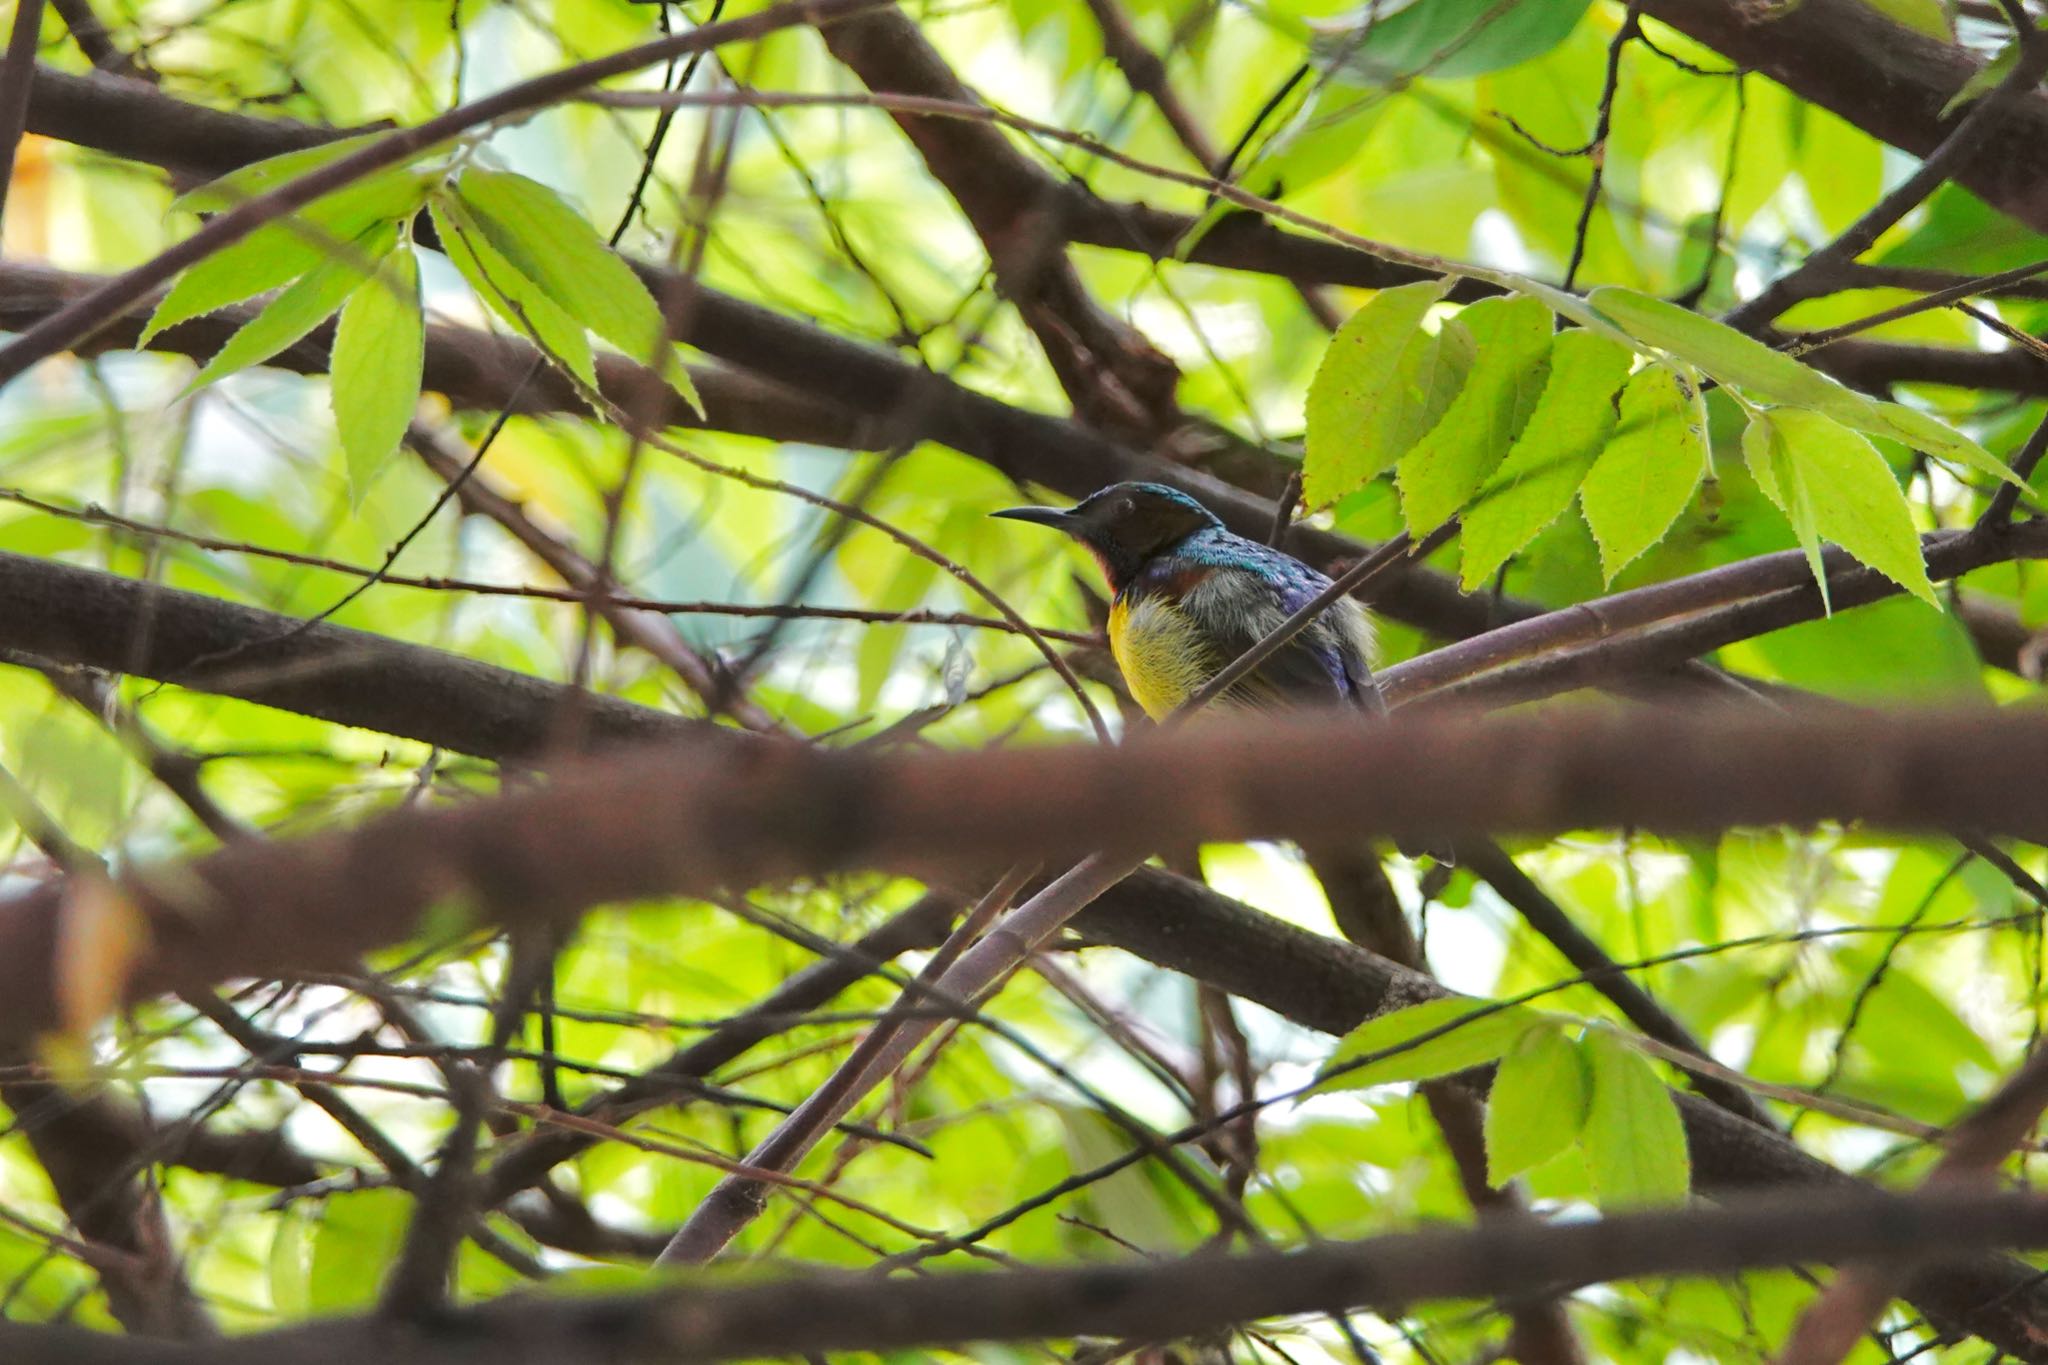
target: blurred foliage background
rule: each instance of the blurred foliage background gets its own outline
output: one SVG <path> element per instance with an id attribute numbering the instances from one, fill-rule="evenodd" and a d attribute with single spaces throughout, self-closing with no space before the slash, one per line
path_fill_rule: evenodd
<path id="1" fill-rule="evenodd" d="M 1164 61 L 1166 82 L 1240 185 L 1308 219 L 1407 249 L 1585 287 L 1618 283 L 1719 316 L 1844 229 L 1912 168 L 1913 158 L 1650 18 L 1609 60 L 1634 12 L 1608 0 L 1343 5 L 1336 0 L 1012 0 L 916 6 L 915 26 L 981 99 L 1081 138 L 1003 135 L 1028 162 L 1097 196 L 1227 222 L 1195 153 L 1105 49 L 1103 14 Z M 772 723 L 828 745 L 1088 742 L 1086 718 L 1035 647 L 1004 627 L 891 620 L 901 612 L 996 614 L 956 564 L 1057 638 L 1105 712 L 1134 724 L 1097 645 L 1100 580 L 1084 554 L 986 514 L 1042 495 L 975 455 L 933 443 L 865 451 L 704 428 L 671 432 L 693 463 L 594 416 L 563 412 L 506 421 L 475 476 L 550 539 L 614 570 L 620 592 L 679 605 L 662 626 L 714 671 L 751 663 L 744 694 Z M 704 714 L 704 697 L 574 602 L 441 583 L 561 589 L 566 579 L 491 515 L 437 502 L 448 481 L 407 449 L 351 477 L 323 379 L 260 366 L 195 391 L 191 358 L 120 350 L 51 359 L 0 393 L 0 547 L 418 643 L 662 708 Z M 1909 1185 L 1934 1159 L 1932 1135 L 1986 1095 L 2041 1034 L 2041 909 L 2007 873 L 1950 845 L 1827 828 L 1670 843 L 1610 829 L 1514 850 L 1524 867 L 1615 960 L 1665 959 L 1636 976 L 1729 1067 L 1762 1083 L 1799 1144 L 1845 1169 Z M 138 1121 L 144 1177 L 203 1313 L 232 1332 L 373 1306 L 413 1204 L 388 1152 L 428 1165 L 450 1122 L 447 1066 L 487 1046 L 509 949 L 470 933 L 425 937 L 342 978 L 240 984 L 211 1003 L 153 1002 L 93 1035 L 78 1085 Z M 750 107 L 751 92 L 862 93 L 809 29 L 721 49 L 688 87 L 730 103 L 678 109 L 632 205 L 657 111 L 573 100 L 496 131 L 463 155 L 549 184 L 632 257 L 677 263 L 717 289 L 875 346 L 1016 407 L 1064 414 L 1070 400 L 953 199 L 888 114 L 868 106 Z M 1311 1077 L 1330 1040 L 1129 956 L 1074 941 L 1013 980 L 987 1011 L 862 1111 L 869 1131 L 828 1141 L 732 1253 L 748 1263 L 864 1266 L 980 1224 L 1127 1147 L 1103 1096 L 1162 1132 Z M 249 832 L 288 838 L 406 803 L 462 803 L 500 785 L 493 763 L 208 694 L 120 676 L 82 707 L 31 667 L 0 668 L 0 747 L 18 820 L 4 835 L 12 883 L 54 876 L 53 830 L 118 867 L 203 851 L 221 835 L 122 740 L 127 723 L 192 759 L 203 795 Z M 412 123 L 515 81 L 712 16 L 609 0 L 91 0 L 124 74 L 190 104 L 326 127 Z M 925 890 L 886 878 L 851 879 L 598 912 L 560 952 L 550 1033 L 529 1017 L 495 1074 L 494 1144 L 541 1122 L 543 1048 L 572 1104 L 660 1061 L 817 959 L 804 933 L 850 941 Z M 458 1264 L 461 1299 L 647 1259 L 735 1158 L 821 1080 L 895 988 L 869 980 L 715 1073 L 716 1093 L 633 1120 L 485 1219 Z M 1330 331 L 1368 292 L 1082 245 L 1069 253 L 1088 295 L 1177 366 L 1181 431 L 1227 446 L 1267 495 L 1300 459 L 1304 398 Z M 1904 597 L 1729 645 L 1714 661 L 1744 678 L 1848 700 L 2038 705 L 2048 579 L 2024 563 L 1976 571 L 1934 606 Z M 1453 1159 L 1412 1087 L 1390 1083 L 1268 1108 L 1245 1137 L 1200 1149 L 1272 1238 L 1351 1237 L 1473 1214 Z M 5 205 L 5 260 L 104 275 L 149 258 L 194 227 L 171 201 L 195 179 L 35 133 L 22 141 Z M 1568 512 L 1503 567 L 1490 591 L 1553 608 L 1795 546 L 1735 450 L 1740 414 L 1714 392 L 1712 473 L 1665 539 L 1609 585 L 1583 520 Z M 1795 1274 L 1587 1290 L 1568 1305 L 1589 1359 L 1764 1361 L 1812 1290 Z M 1389 871 L 1433 970 L 1452 987 L 1607 1021 L 1614 1009 L 1473 874 L 1390 857 Z M 0 1315 L 115 1328 L 116 1314 L 29 1132 L 49 1090 L 15 1090 L 0 1151 Z M 1112 1259 L 1193 1251 L 1216 1234 L 1214 1213 L 1154 1161 L 1023 1212 L 979 1244 L 988 1257 Z M 1950 183 L 1881 238 L 1867 265 L 1978 274 L 2048 259 L 2048 241 Z M 1290 846 L 1205 847 L 1198 870 L 1216 889 L 1299 925 L 1334 934 L 1323 890 Z M 1389 1362 L 1486 1360 L 1508 1332 L 1499 1305 L 1459 1303 L 1358 1327 Z M 2024 292 L 1881 324 L 1869 339 L 1997 352 L 2048 324 Z M 310 1168 L 282 1186 L 157 1159 L 151 1144 L 191 1123 L 266 1136 Z M 1891 390 L 2010 456 L 2044 414 L 2024 393 L 1923 383 Z M 1881 442 L 1924 531 L 1970 526 L 1992 490 Z M 1243 1360 L 1351 1359 L 1330 1323 L 1305 1318 L 1208 1344 Z M 1779 318 L 1792 331 L 1849 323 L 1925 292 L 1880 271 Z M 1896 19 L 1986 59 L 2005 39 L 1994 17 L 1890 0 Z M 421 255 L 429 321 L 505 331 L 444 258 Z M 1313 516 L 1367 542 L 1403 527 L 1386 477 Z M 1583 1160 L 1570 1151 L 1525 1181 L 1539 1211 L 1569 1214 L 1592 1197 Z M 428 386 L 418 428 L 472 451 L 500 414 L 453 406 Z M 88 0 L 46 14 L 37 60 L 73 74 L 93 64 L 71 33 Z M 1984 1343 L 1938 1344 L 1899 1306 L 1891 1358 L 1988 1361 Z M 1435 645 L 1420 628 L 1385 622 L 1389 662 Z M 872 614 L 773 621 L 745 610 L 791 603 Z M 386 583 L 265 551 L 373 570 L 410 535 Z M 854 502 L 936 556 L 832 510 Z M 654 91 L 675 74 L 656 67 L 605 88 Z M 976 1356 L 1076 1355 L 1072 1344 Z"/>

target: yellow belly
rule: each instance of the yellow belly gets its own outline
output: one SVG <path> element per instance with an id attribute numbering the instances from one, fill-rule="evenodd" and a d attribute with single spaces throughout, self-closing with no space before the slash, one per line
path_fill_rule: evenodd
<path id="1" fill-rule="evenodd" d="M 1113 603 L 1108 622 L 1108 635 L 1113 654 L 1132 697 L 1157 721 L 1172 712 L 1212 674 L 1216 666 L 1196 627 L 1182 610 L 1162 597 L 1151 596 L 1130 604 L 1122 598 Z"/>

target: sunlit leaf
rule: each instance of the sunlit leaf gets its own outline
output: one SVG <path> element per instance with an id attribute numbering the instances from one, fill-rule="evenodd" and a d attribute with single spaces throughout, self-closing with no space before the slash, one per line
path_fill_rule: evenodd
<path id="1" fill-rule="evenodd" d="M 1320 1088 L 1346 1089 L 1446 1075 L 1489 1063 L 1503 1056 L 1539 1019 L 1531 1011 L 1518 1007 L 1501 1008 L 1473 998 L 1448 998 L 1428 1001 L 1370 1019 L 1344 1037 L 1326 1063 L 1326 1071 L 1365 1057 L 1379 1058 L 1330 1078 Z"/>
<path id="2" fill-rule="evenodd" d="M 590 389 L 598 388 L 594 360 L 585 327 L 562 310 L 538 285 L 498 251 L 459 202 L 436 198 L 428 208 L 444 251 L 482 301 L 520 334 L 535 342 L 548 357 Z"/>
<path id="3" fill-rule="evenodd" d="M 1547 377 L 1552 315 L 1545 306 L 1531 297 L 1486 298 L 1466 308 L 1457 321 L 1471 334 L 1476 355 L 1463 384 L 1438 421 L 1399 461 L 1397 477 L 1409 531 L 1419 537 L 1455 515 L 1489 472 L 1505 456 L 1536 404 Z"/>
<path id="4" fill-rule="evenodd" d="M 458 182 L 459 199 L 490 243 L 566 313 L 633 359 L 661 370 L 690 405 L 702 413 L 697 396 L 668 342 L 665 323 L 648 288 L 580 214 L 552 189 L 526 176 L 471 167 Z"/>
<path id="5" fill-rule="evenodd" d="M 1395 462 L 1435 421 L 1462 380 L 1455 351 L 1445 350 L 1420 325 L 1430 308 L 1450 288 L 1449 278 L 1383 289 L 1339 329 L 1326 350 L 1307 395 L 1304 496 L 1310 506 L 1323 506 L 1349 493 Z"/>
<path id="6" fill-rule="evenodd" d="M 1634 358 L 1632 350 L 1591 332 L 1575 328 L 1554 338 L 1544 390 L 1517 440 L 1466 511 L 1459 538 L 1463 553 L 1461 580 L 1468 592 L 1477 587 L 1564 511 L 1612 433 L 1617 417 L 1616 401 Z"/>
<path id="7" fill-rule="evenodd" d="M 1503 1058 L 1488 1093 L 1484 1127 L 1489 1182 L 1499 1187 L 1515 1176 L 1556 1156 L 1577 1139 L 1586 1121 L 1591 1087 L 1588 1065 L 1579 1045 L 1557 1027 L 1531 1027 Z"/>
<path id="8" fill-rule="evenodd" d="M 1846 409 L 1870 407 L 1872 402 L 1803 363 L 1721 323 L 1665 301 L 1630 290 L 1610 287 L 1594 290 L 1589 299 L 1594 308 L 1635 339 L 1673 355 L 1716 379 L 1761 400 L 1822 409 L 1847 419 Z"/>
<path id="9" fill-rule="evenodd" d="M 386 257 L 375 275 L 358 287 L 341 309 L 331 361 L 331 401 L 349 472 L 352 496 L 359 500 L 371 477 L 397 448 L 418 406 L 424 358 L 424 324 L 421 309 L 418 259 L 408 243 L 402 243 Z"/>
<path id="10" fill-rule="evenodd" d="M 1796 409 L 1765 409 L 1754 414 L 1742 437 L 1745 459 L 1760 488 L 1787 515 L 1825 597 L 1828 591 L 1818 541 L 1829 540 L 1930 604 L 1938 606 L 1908 503 L 1888 465 L 1866 439 L 1822 414 Z"/>
<path id="11" fill-rule="evenodd" d="M 1954 36 L 1948 13 L 1940 0 L 1863 0 L 1870 6 L 1902 26 L 1943 41 L 1951 41 Z"/>
<path id="12" fill-rule="evenodd" d="M 1690 1164 L 1684 1128 L 1674 1100 L 1652 1066 L 1627 1043 L 1607 1029 L 1591 1030 L 1584 1044 L 1590 1073 L 1591 1093 L 1581 1140 L 1603 1210 L 1651 1204 L 1682 1202 L 1690 1184 Z"/>
<path id="13" fill-rule="evenodd" d="M 188 387 L 194 389 L 212 383 L 251 365 L 259 364 L 296 342 L 336 312 L 396 240 L 396 227 L 388 224 L 372 230 L 350 244 L 350 249 L 326 258 L 276 296 L 205 364 Z"/>
<path id="14" fill-rule="evenodd" d="M 1707 451 L 1694 395 L 1680 377 L 1659 365 L 1637 371 L 1622 390 L 1613 434 L 1585 478 L 1580 491 L 1581 510 L 1598 543 L 1604 576 L 1609 579 L 1661 538 L 1689 502 L 1704 473 Z"/>

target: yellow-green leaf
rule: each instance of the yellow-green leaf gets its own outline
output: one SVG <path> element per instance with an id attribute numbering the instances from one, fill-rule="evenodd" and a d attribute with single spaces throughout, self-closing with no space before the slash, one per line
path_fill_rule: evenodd
<path id="1" fill-rule="evenodd" d="M 1580 491 L 1581 509 L 1599 547 L 1604 576 L 1609 579 L 1661 538 L 1687 504 L 1704 473 L 1706 458 L 1705 436 L 1691 388 L 1679 376 L 1663 366 L 1651 366 L 1637 372 L 1622 389 L 1614 431 L 1585 478 Z"/>
<path id="2" fill-rule="evenodd" d="M 1823 414 L 1799 409 L 1775 408 L 1754 413 L 1743 434 L 1745 460 L 1762 491 L 1785 513 L 1825 596 L 1828 591 L 1818 543 L 1827 539 L 1930 604 L 1938 606 L 1907 500 L 1888 465 L 1867 439 Z"/>
<path id="3" fill-rule="evenodd" d="M 1465 381 L 1436 424 L 1400 459 L 1397 478 L 1409 531 L 1419 537 L 1455 515 L 1509 450 L 1543 391 L 1552 336 L 1552 313 L 1536 299 L 1518 296 L 1483 300 L 1466 308 L 1457 320 L 1472 336 L 1476 356 Z"/>
<path id="4" fill-rule="evenodd" d="M 1684 1129 L 1676 1104 L 1650 1064 L 1624 1041 L 1606 1029 L 1596 1029 L 1584 1040 L 1592 1088 L 1581 1142 L 1602 1208 L 1610 1211 L 1631 1206 L 1682 1202 L 1689 1188 L 1690 1166 Z"/>
<path id="5" fill-rule="evenodd" d="M 358 287 L 341 309 L 332 355 L 330 393 L 338 432 L 346 458 L 352 499 L 359 500 L 377 468 L 396 450 L 417 410 L 424 356 L 424 327 L 421 309 L 418 260 L 409 244 L 401 244 L 385 258 L 375 275 Z"/>
<path id="6" fill-rule="evenodd" d="M 457 193 L 477 226 L 499 252 L 547 295 L 561 310 L 637 362 L 655 367 L 701 415 L 701 407 L 668 342 L 665 323 L 652 295 L 623 259 L 613 252 L 593 227 L 554 190 L 525 176 L 473 167 L 462 174 Z"/>
<path id="7" fill-rule="evenodd" d="M 430 214 L 445 253 L 484 303 L 583 385 L 595 391 L 597 385 L 594 361 L 585 327 L 559 308 L 544 291 L 498 251 L 460 202 L 438 198 L 429 205 Z"/>
<path id="8" fill-rule="evenodd" d="M 1591 1089 L 1589 1068 L 1579 1046 L 1555 1026 L 1531 1027 L 1502 1059 L 1487 1098 L 1484 1131 L 1489 1183 L 1499 1187 L 1517 1175 L 1555 1157 L 1577 1139 L 1586 1121 Z"/>
<path id="9" fill-rule="evenodd" d="M 351 242 L 349 249 L 329 256 L 273 298 L 256 317 L 239 329 L 194 378 L 187 391 L 212 383 L 249 366 L 263 362 L 294 343 L 333 314 L 368 276 L 373 265 L 389 251 L 396 238 L 396 225 L 384 224 Z"/>
<path id="10" fill-rule="evenodd" d="M 1304 493 L 1309 506 L 1321 507 L 1353 491 L 1395 462 L 1435 421 L 1462 380 L 1455 343 L 1448 350 L 1422 328 L 1423 318 L 1450 287 L 1449 277 L 1382 290 L 1341 327 L 1328 346 L 1307 394 Z"/>
<path id="11" fill-rule="evenodd" d="M 1824 409 L 1848 420 L 1846 409 L 1869 409 L 1873 402 L 1803 363 L 1721 323 L 1655 297 L 1622 288 L 1610 287 L 1594 290 L 1588 301 L 1630 336 L 1686 362 L 1720 382 L 1767 401 Z"/>
<path id="12" fill-rule="evenodd" d="M 1463 555 L 1462 582 L 1468 592 L 1478 586 L 1562 513 L 1610 437 L 1616 421 L 1616 395 L 1627 379 L 1634 354 L 1631 349 L 1587 330 L 1575 329 L 1555 337 L 1545 387 L 1520 436 L 1467 510 L 1460 534 Z"/>
<path id="13" fill-rule="evenodd" d="M 1478 999 L 1454 997 L 1428 1001 L 1367 1020 L 1342 1039 L 1326 1065 L 1326 1070 L 1368 1057 L 1374 1060 L 1330 1078 L 1322 1088 L 1345 1089 L 1446 1075 L 1489 1063 L 1504 1055 L 1540 1017 L 1521 1007 L 1500 1008 Z"/>

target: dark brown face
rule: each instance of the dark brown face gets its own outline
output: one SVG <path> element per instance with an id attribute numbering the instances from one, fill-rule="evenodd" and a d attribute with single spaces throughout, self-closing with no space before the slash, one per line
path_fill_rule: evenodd
<path id="1" fill-rule="evenodd" d="M 1029 507 L 1006 510 L 993 515 L 1056 527 L 1079 540 L 1097 554 L 1113 588 L 1120 588 L 1151 559 L 1199 530 L 1220 527 L 1221 523 L 1198 503 L 1175 490 L 1156 484 L 1122 483 L 1106 487 L 1069 509 Z"/>

